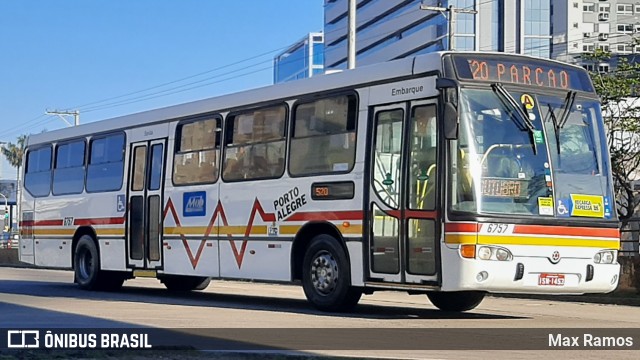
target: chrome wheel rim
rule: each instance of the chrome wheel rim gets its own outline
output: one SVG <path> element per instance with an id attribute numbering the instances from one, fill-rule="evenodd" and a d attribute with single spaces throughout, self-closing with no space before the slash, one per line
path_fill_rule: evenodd
<path id="1" fill-rule="evenodd" d="M 327 251 L 324 250 L 317 253 L 311 264 L 311 278 L 314 289 L 320 294 L 325 295 L 330 294 L 336 287 L 339 276 L 338 265 L 336 259 Z"/>

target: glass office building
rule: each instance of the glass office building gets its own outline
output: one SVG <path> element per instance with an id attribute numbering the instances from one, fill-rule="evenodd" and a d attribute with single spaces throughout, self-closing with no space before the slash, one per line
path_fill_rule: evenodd
<path id="1" fill-rule="evenodd" d="M 309 33 L 308 35 L 279 54 L 274 59 L 274 83 L 279 83 L 304 78 L 310 77 L 316 74 L 323 73 L 324 55 L 324 38 L 323 33 Z"/>
<path id="2" fill-rule="evenodd" d="M 552 0 L 358 0 L 356 17 L 357 25 L 356 40 L 357 64 L 361 65 L 400 58 L 449 48 L 447 13 L 430 10 L 421 10 L 421 4 L 446 8 L 451 5 L 460 9 L 476 10 L 476 14 L 456 12 L 454 28 L 453 50 L 502 51 L 547 57 L 551 55 L 552 30 L 551 13 Z M 347 43 L 348 0 L 325 0 L 325 69 L 346 69 Z"/>

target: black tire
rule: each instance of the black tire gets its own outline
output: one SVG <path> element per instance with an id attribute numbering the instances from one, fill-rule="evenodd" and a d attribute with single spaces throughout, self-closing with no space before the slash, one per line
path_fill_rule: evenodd
<path id="1" fill-rule="evenodd" d="M 75 281 L 82 289 L 89 290 L 116 290 L 121 287 L 125 279 L 125 275 L 119 272 L 105 271 L 100 271 L 100 257 L 94 239 L 88 235 L 83 235 L 77 243 L 74 255 L 74 271 Z"/>
<path id="2" fill-rule="evenodd" d="M 351 285 L 350 266 L 344 250 L 337 240 L 331 236 L 323 234 L 315 237 L 307 249 L 303 260 L 302 281 L 304 292 L 309 302 L 313 304 L 317 309 L 324 311 L 347 311 L 353 309 L 357 304 L 362 294 L 362 290 Z"/>
<path id="3" fill-rule="evenodd" d="M 182 292 L 197 290 L 203 290 L 209 285 L 210 281 L 210 277 L 183 276 L 178 275 L 167 275 L 160 278 L 160 280 L 165 286 L 169 291 Z"/>
<path id="4" fill-rule="evenodd" d="M 211 279 L 210 277 L 206 277 L 193 289 L 199 291 L 205 290 L 211 283 Z"/>
<path id="5" fill-rule="evenodd" d="M 481 303 L 485 296 L 485 292 L 475 291 L 459 291 L 457 292 L 431 292 L 427 293 L 428 298 L 437 308 L 444 311 L 461 312 L 471 310 L 478 306 Z"/>

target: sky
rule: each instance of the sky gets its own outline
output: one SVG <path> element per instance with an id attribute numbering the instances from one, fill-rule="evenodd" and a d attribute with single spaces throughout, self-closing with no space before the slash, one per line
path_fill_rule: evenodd
<path id="1" fill-rule="evenodd" d="M 21 0 L 0 0 L 0 142 L 14 142 L 19 135 L 58 129 L 67 126 L 59 117 L 43 115 L 46 110 L 80 110 L 80 124 L 273 84 L 273 57 L 309 33 L 323 30 L 323 0 Z M 16 178 L 15 172 L 4 160 L 0 169 L 0 179 Z"/>

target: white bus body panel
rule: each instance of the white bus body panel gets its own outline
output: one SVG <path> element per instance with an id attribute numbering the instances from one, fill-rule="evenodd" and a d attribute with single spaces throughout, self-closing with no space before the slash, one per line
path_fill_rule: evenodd
<path id="1" fill-rule="evenodd" d="M 72 265 L 71 256 L 71 239 L 66 240 L 53 238 L 48 238 L 43 238 L 35 239 L 35 265 L 40 266 L 64 268 L 70 268 Z"/>
<path id="2" fill-rule="evenodd" d="M 212 240 L 186 240 L 187 247 L 182 239 L 164 239 L 164 274 L 195 276 L 219 277 L 218 256 L 218 241 Z M 192 257 L 187 256 L 190 253 Z"/>
<path id="3" fill-rule="evenodd" d="M 124 239 L 99 239 L 99 246 L 101 269 L 105 270 L 120 271 L 126 269 L 126 245 Z"/>

